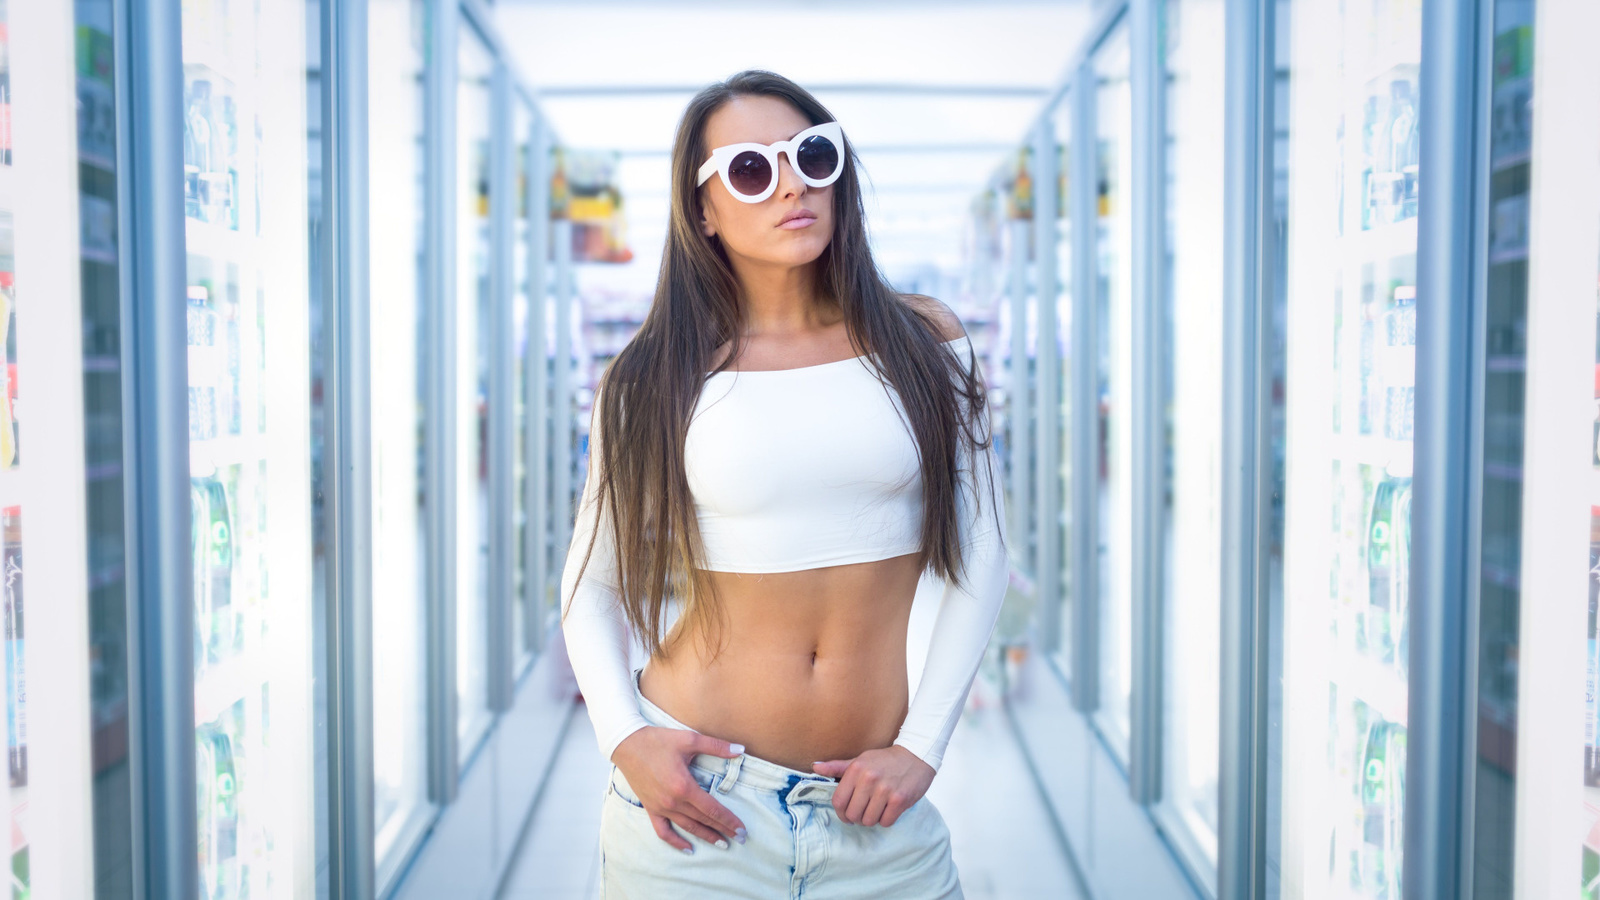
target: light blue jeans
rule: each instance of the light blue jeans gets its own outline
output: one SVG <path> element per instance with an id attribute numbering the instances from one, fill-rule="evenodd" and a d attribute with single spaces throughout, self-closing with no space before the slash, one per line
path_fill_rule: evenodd
<path id="1" fill-rule="evenodd" d="M 696 849 L 691 855 L 663 841 L 620 770 L 613 764 L 602 807 L 600 900 L 705 900 L 736 897 L 751 900 L 964 900 L 945 821 L 925 795 L 889 826 L 841 823 L 831 804 L 838 779 L 785 766 L 745 753 L 733 759 L 698 753 L 690 762 L 689 770 L 701 787 L 742 820 L 748 831 L 746 844 L 731 840 L 725 850 L 673 825 L 674 830 Z M 648 700 L 638 690 L 640 669 L 632 673 L 641 712 L 653 725 L 691 730 Z"/>

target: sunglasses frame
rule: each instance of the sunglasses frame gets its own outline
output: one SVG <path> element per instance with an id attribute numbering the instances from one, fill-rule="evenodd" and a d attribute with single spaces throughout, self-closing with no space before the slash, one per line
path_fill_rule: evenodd
<path id="1" fill-rule="evenodd" d="M 714 173 L 719 175 L 729 194 L 746 203 L 758 203 L 764 201 L 774 193 L 779 180 L 779 153 L 787 154 L 794 171 L 808 186 L 820 188 L 832 185 L 842 174 L 847 156 L 840 122 L 830 121 L 809 127 L 788 140 L 775 142 L 769 145 L 751 142 L 736 143 L 712 149 L 710 158 L 699 168 L 697 187 L 706 183 Z M 769 163 L 772 176 L 766 188 L 757 195 L 745 195 L 733 187 L 728 172 L 731 162 L 740 154 L 747 151 L 759 152 Z M 813 179 L 803 172 L 796 159 L 796 153 L 803 142 L 813 136 L 828 138 L 838 150 L 838 162 L 833 172 L 821 179 Z"/>

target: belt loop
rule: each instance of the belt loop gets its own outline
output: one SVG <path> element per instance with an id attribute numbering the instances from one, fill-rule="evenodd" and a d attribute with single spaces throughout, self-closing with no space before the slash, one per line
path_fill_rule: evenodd
<path id="1" fill-rule="evenodd" d="M 728 793 L 741 772 L 744 753 L 732 758 L 728 759 L 721 777 L 717 785 L 717 791 L 724 793 Z"/>

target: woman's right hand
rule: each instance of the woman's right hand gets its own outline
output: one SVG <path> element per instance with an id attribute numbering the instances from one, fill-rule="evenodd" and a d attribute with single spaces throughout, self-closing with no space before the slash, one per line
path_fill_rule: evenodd
<path id="1" fill-rule="evenodd" d="M 746 829 L 743 822 L 702 788 L 687 766 L 696 754 L 702 753 L 730 758 L 743 753 L 743 746 L 688 730 L 646 725 L 624 739 L 613 752 L 612 759 L 647 812 L 658 836 L 664 841 L 681 850 L 693 851 L 692 845 L 673 830 L 671 822 L 712 844 L 728 839 L 745 842 Z"/>

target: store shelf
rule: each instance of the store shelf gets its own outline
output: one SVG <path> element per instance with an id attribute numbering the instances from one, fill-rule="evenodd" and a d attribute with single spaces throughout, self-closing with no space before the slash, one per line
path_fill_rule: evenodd
<path id="1" fill-rule="evenodd" d="M 1394 474 L 1410 474 L 1413 450 L 1412 442 L 1373 436 L 1334 435 L 1330 439 L 1330 457 L 1341 462 L 1351 462 L 1388 469 Z"/>
<path id="2" fill-rule="evenodd" d="M 1497 265 L 1513 262 L 1526 261 L 1528 257 L 1528 250 L 1527 246 L 1523 246 L 1488 253 L 1488 264 Z"/>
<path id="3" fill-rule="evenodd" d="M 186 81 L 193 80 L 193 72 L 203 69 L 215 74 L 231 89 L 234 81 L 232 74 L 232 66 L 228 64 L 229 55 L 223 47 L 189 32 L 183 36 L 183 52 Z M 214 82 L 213 93 L 218 92 L 218 88 Z"/>
<path id="4" fill-rule="evenodd" d="M 244 258 L 248 249 L 245 245 L 245 240 L 241 233 L 221 225 L 186 217 L 185 222 L 187 252 L 191 255 L 230 260 L 239 260 Z"/>
<path id="5" fill-rule="evenodd" d="M 266 454 L 266 443 L 260 435 L 232 436 L 206 440 L 194 440 L 190 442 L 190 467 L 192 476 L 203 477 L 211 474 L 220 469 L 245 462 L 262 459 Z"/>
<path id="6" fill-rule="evenodd" d="M 214 720 L 246 695 L 246 691 L 267 681 L 268 670 L 259 654 L 246 652 L 207 667 L 197 674 L 195 685 L 195 724 L 198 726 Z"/>
<path id="7" fill-rule="evenodd" d="M 1394 666 L 1377 661 L 1353 651 L 1344 651 L 1336 656 L 1332 680 L 1340 690 L 1362 701 L 1392 723 L 1407 727 L 1408 719 L 1408 690 L 1406 680 Z"/>
<path id="8" fill-rule="evenodd" d="M 1344 240 L 1348 242 L 1349 248 L 1361 262 L 1415 255 L 1417 251 L 1418 235 L 1418 219 L 1414 216 L 1395 223 L 1377 225 L 1369 229 L 1346 234 Z"/>
<path id="9" fill-rule="evenodd" d="M 1413 47 L 1411 41 L 1397 36 L 1396 42 L 1384 52 L 1377 52 L 1368 58 L 1373 60 L 1371 65 L 1358 68 L 1351 66 L 1346 87 L 1356 93 L 1364 93 L 1365 87 L 1381 80 L 1390 79 L 1397 75 L 1407 76 L 1414 84 L 1418 77 L 1420 68 L 1420 53 L 1414 59 L 1411 52 L 1420 51 L 1420 46 Z"/>
<path id="10" fill-rule="evenodd" d="M 1522 466 L 1502 463 L 1486 462 L 1484 466 L 1484 472 L 1487 477 L 1503 481 L 1520 482 L 1523 478 Z"/>
<path id="11" fill-rule="evenodd" d="M 117 263 L 117 257 L 114 251 L 108 249 L 84 246 L 81 251 L 81 256 L 86 261 L 115 266 Z"/>
<path id="12" fill-rule="evenodd" d="M 91 482 L 115 478 L 121 475 L 122 471 L 121 461 L 86 466 L 86 480 Z"/>
<path id="13" fill-rule="evenodd" d="M 1531 152 L 1526 150 L 1516 153 L 1507 155 L 1502 158 L 1494 160 L 1491 167 L 1492 173 L 1497 173 L 1528 164 L 1531 159 Z"/>
<path id="14" fill-rule="evenodd" d="M 80 149 L 79 158 L 80 163 L 111 173 L 115 173 L 115 162 L 111 158 L 95 152 Z"/>

